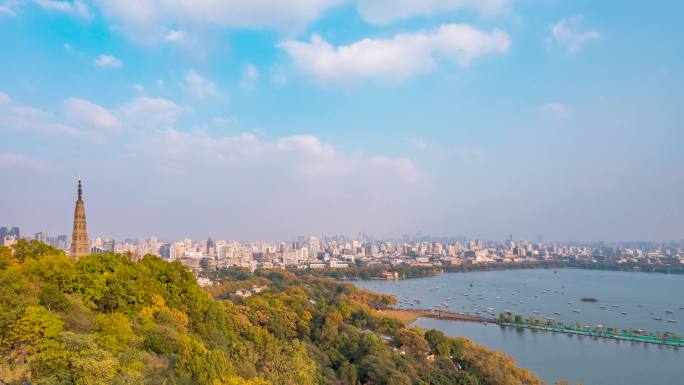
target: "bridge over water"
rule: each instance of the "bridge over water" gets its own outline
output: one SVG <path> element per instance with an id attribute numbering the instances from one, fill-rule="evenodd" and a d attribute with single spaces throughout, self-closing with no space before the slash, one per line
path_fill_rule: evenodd
<path id="1" fill-rule="evenodd" d="M 654 344 L 670 346 L 677 348 L 684 347 L 684 340 L 677 338 L 636 333 L 615 332 L 604 330 L 586 329 L 570 327 L 563 325 L 546 325 L 538 323 L 503 321 L 496 318 L 486 317 L 475 314 L 433 309 L 402 309 L 401 310 L 413 313 L 420 317 L 487 323 L 494 323 L 502 326 L 566 334 L 571 335 L 578 335 L 592 337 Z"/>

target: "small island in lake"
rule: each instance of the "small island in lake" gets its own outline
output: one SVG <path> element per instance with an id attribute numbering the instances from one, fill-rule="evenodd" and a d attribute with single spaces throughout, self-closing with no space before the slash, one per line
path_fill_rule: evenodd
<path id="1" fill-rule="evenodd" d="M 598 299 L 591 297 L 582 297 L 581 300 L 583 302 L 598 302 Z"/>

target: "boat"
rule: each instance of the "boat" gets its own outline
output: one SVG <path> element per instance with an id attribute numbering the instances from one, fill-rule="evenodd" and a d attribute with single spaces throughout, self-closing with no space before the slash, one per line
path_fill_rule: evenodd
<path id="1" fill-rule="evenodd" d="M 615 308 L 619 308 L 621 306 L 617 305 L 611 305 L 611 307 Z"/>
<path id="2" fill-rule="evenodd" d="M 662 321 L 662 318 L 658 317 L 654 317 L 653 319 L 657 321 Z"/>
<path id="3" fill-rule="evenodd" d="M 534 311 L 531 313 L 535 314 L 539 314 L 541 312 L 537 311 Z"/>
<path id="4" fill-rule="evenodd" d="M 667 321 L 671 323 L 675 323 L 678 321 L 676 320 L 671 319 Z"/>
<path id="5" fill-rule="evenodd" d="M 621 312 L 622 315 L 627 315 L 627 313 L 625 312 Z"/>
<path id="6" fill-rule="evenodd" d="M 668 314 L 672 314 L 674 313 L 670 310 L 665 310 L 665 313 Z"/>
<path id="7" fill-rule="evenodd" d="M 580 313 L 580 310 L 578 309 L 574 309 L 573 312 L 578 313 Z"/>
<path id="8" fill-rule="evenodd" d="M 562 314 L 559 312 L 554 312 L 553 314 L 558 315 Z"/>
<path id="9" fill-rule="evenodd" d="M 606 307 L 604 306 L 599 306 L 600 309 L 606 309 Z"/>

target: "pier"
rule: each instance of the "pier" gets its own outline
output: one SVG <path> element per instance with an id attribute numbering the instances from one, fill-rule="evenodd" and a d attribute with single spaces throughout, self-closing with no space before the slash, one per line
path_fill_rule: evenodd
<path id="1" fill-rule="evenodd" d="M 514 322 L 511 320 L 500 320 L 499 318 L 487 317 L 475 314 L 433 309 L 400 309 L 402 312 L 414 314 L 416 318 L 421 317 L 437 319 L 451 320 L 497 324 L 504 327 L 513 327 L 515 328 L 583 336 L 598 338 L 610 339 L 622 341 L 638 342 L 670 346 L 677 348 L 684 347 L 684 340 L 667 337 L 648 334 L 639 334 L 602 330 L 576 328 L 563 325 L 547 325 L 539 323 L 519 322 Z"/>

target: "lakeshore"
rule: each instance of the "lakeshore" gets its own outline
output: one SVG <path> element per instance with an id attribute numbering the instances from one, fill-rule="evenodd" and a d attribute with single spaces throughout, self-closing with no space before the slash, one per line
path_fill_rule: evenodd
<path id="1" fill-rule="evenodd" d="M 684 375 L 684 351 L 681 344 L 663 344 L 656 330 L 681 335 L 684 306 L 672 293 L 684 292 L 684 277 L 677 275 L 663 275 L 571 269 L 527 269 L 471 272 L 467 274 L 448 273 L 426 278 L 396 281 L 356 281 L 356 285 L 369 290 L 394 295 L 398 301 L 397 308 L 382 312 L 421 328 L 437 328 L 451 336 L 468 338 L 489 348 L 509 354 L 521 365 L 540 375 L 549 383 L 562 380 L 586 384 L 620 383 L 625 385 L 656 384 L 670 384 Z M 502 326 L 497 314 L 510 310 L 511 320 Z M 529 321 L 529 315 L 540 321 L 553 321 L 555 326 L 535 324 Z M 471 318 L 462 317 L 464 313 L 485 318 L 476 322 Z M 606 377 L 606 367 L 614 370 Z M 521 317 L 517 323 L 514 314 Z M 668 319 L 680 321 L 671 324 Z M 597 301 L 582 301 L 589 298 Z"/>

